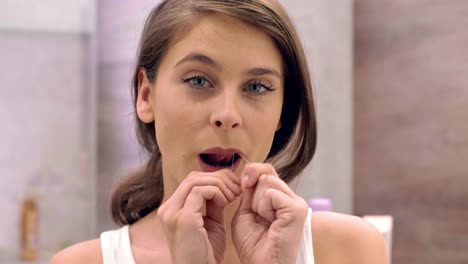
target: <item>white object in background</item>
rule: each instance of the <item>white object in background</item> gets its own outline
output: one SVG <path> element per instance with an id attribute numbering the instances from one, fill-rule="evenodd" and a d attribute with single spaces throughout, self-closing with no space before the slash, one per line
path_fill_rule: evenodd
<path id="1" fill-rule="evenodd" d="M 387 244 L 387 247 L 389 259 L 389 263 L 391 263 L 392 240 L 393 222 L 393 217 L 390 215 L 366 215 L 362 217 L 368 222 L 377 228 L 377 229 L 384 237 Z"/>

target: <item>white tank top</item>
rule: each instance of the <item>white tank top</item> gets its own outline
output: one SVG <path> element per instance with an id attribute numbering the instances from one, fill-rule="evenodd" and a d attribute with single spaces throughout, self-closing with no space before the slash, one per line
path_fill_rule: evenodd
<path id="1" fill-rule="evenodd" d="M 101 233 L 100 238 L 103 257 L 103 264 L 136 264 L 132 253 L 129 232 L 129 226 L 125 224 L 122 228 Z M 303 233 L 300 246 L 299 253 L 296 264 L 314 264 L 314 259 L 311 228 L 311 209 L 309 208 L 307 217 L 304 224 Z"/>
<path id="2" fill-rule="evenodd" d="M 100 237 L 102 253 L 103 257 L 103 264 L 135 264 L 134 258 L 132 253 L 129 234 L 129 225 L 122 226 L 122 228 L 101 233 Z"/>

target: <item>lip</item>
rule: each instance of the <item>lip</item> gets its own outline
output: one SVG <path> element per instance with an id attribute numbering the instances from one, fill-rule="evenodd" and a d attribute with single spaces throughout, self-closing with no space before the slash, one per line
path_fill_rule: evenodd
<path id="1" fill-rule="evenodd" d="M 201 159 L 200 154 L 221 154 L 226 155 L 237 154 L 240 156 L 244 156 L 244 152 L 240 150 L 235 148 L 228 148 L 214 147 L 216 148 L 211 148 L 204 150 L 198 154 L 198 160 L 201 170 L 205 172 L 212 172 L 227 168 L 233 170 L 231 171 L 235 172 L 243 158 L 237 158 L 233 165 L 231 167 L 213 166 L 206 163 Z"/>

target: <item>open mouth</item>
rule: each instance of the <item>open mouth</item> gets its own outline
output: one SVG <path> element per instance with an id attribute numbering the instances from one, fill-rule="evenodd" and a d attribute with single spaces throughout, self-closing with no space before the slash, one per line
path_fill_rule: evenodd
<path id="1" fill-rule="evenodd" d="M 206 154 L 202 153 L 201 155 L 200 153 L 200 159 L 205 163 L 208 165 L 218 167 L 232 167 L 233 165 L 240 157 L 237 153 L 227 154 Z"/>
<path id="2" fill-rule="evenodd" d="M 241 156 L 241 152 L 235 149 L 225 149 L 216 148 L 207 150 L 199 154 L 199 164 L 202 170 L 202 171 L 209 172 L 215 171 L 227 168 L 235 171 L 242 160 Z"/>

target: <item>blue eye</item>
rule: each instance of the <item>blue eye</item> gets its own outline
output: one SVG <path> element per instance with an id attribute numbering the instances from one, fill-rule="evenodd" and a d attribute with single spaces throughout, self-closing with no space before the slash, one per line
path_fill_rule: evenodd
<path id="1" fill-rule="evenodd" d="M 197 86 L 204 86 L 205 82 L 206 84 L 206 79 L 199 77 L 193 77 L 195 78 L 191 78 L 189 82 L 194 85 Z"/>
<path id="2" fill-rule="evenodd" d="M 261 82 L 255 82 L 248 84 L 246 88 L 248 92 L 252 93 L 256 95 L 263 95 L 270 91 L 271 91 L 275 90 L 270 86 Z"/>
<path id="3" fill-rule="evenodd" d="M 210 84 L 208 80 L 204 77 L 200 75 L 195 75 L 186 78 L 182 78 L 182 79 L 185 83 L 189 83 L 192 87 L 198 88 L 202 88 L 205 87 Z"/>
<path id="4" fill-rule="evenodd" d="M 263 85 L 256 83 L 252 83 L 254 84 L 249 84 L 248 86 L 249 90 L 255 93 L 260 93 L 267 89 L 266 88 L 262 86 Z"/>

